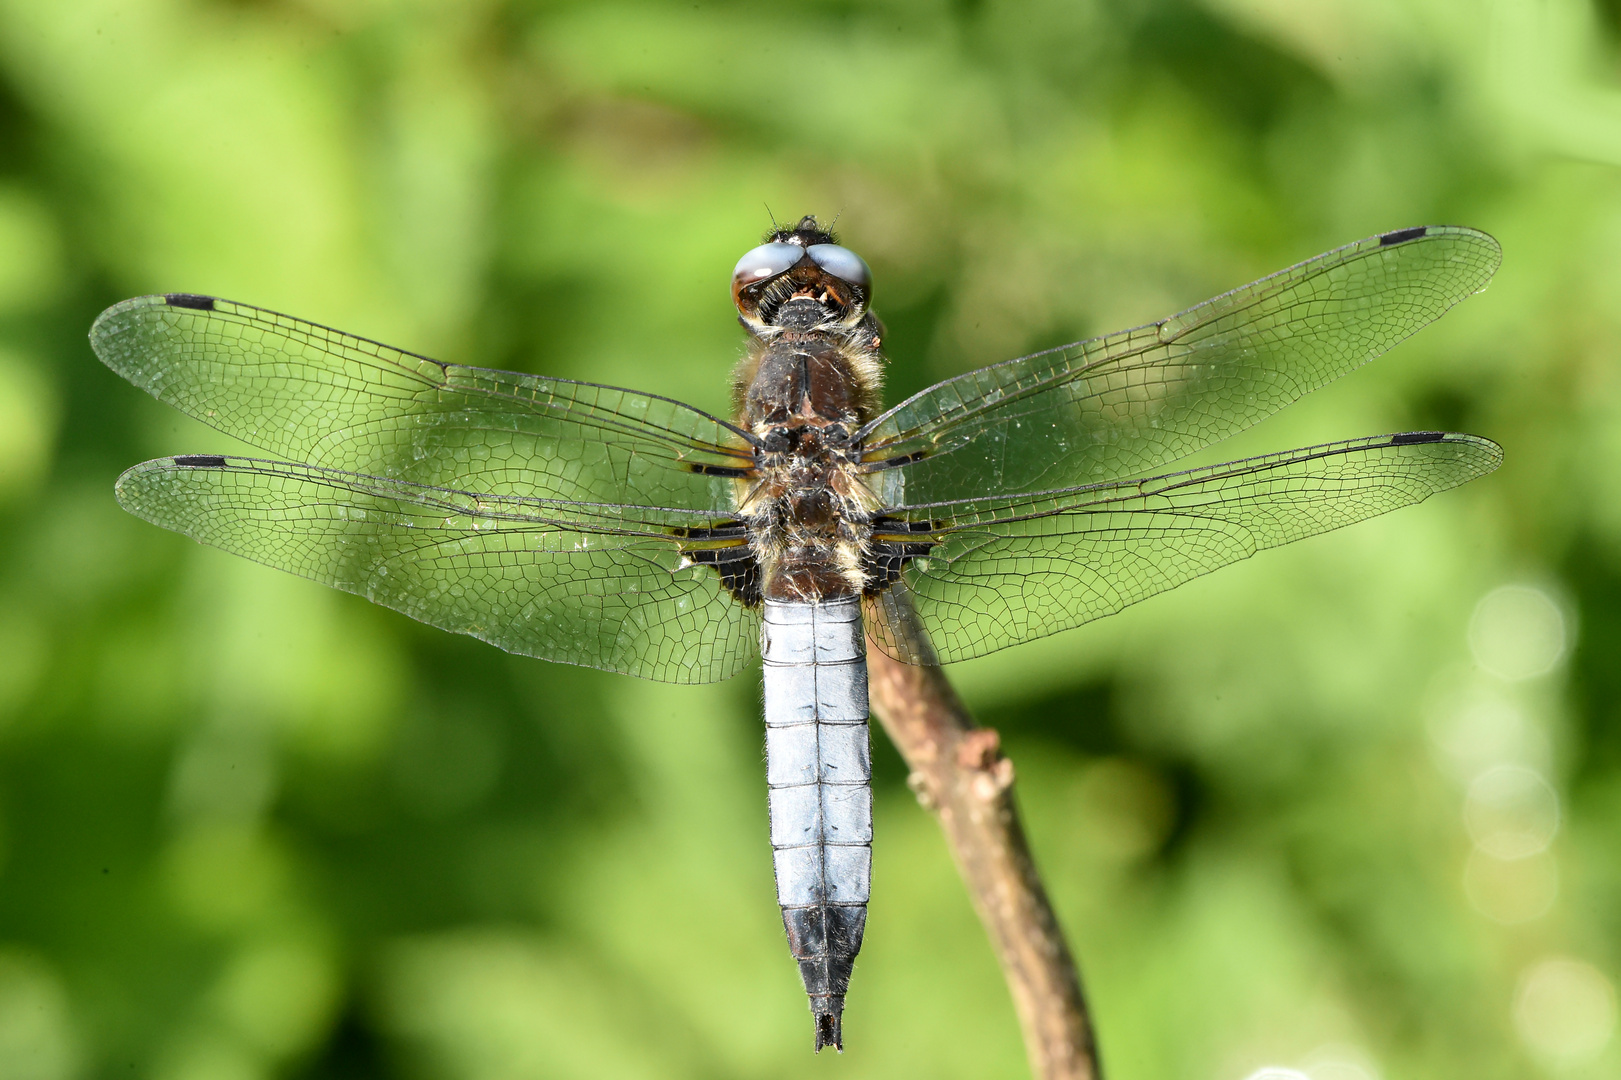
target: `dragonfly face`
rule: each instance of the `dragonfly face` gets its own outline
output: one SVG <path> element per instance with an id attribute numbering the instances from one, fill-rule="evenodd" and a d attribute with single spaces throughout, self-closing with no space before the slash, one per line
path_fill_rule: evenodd
<path id="1" fill-rule="evenodd" d="M 107 309 L 90 331 L 99 358 L 152 395 L 267 452 L 263 459 L 197 454 L 146 461 L 118 479 L 118 500 L 134 514 L 198 540 L 361 595 L 441 628 L 473 635 L 512 652 L 679 683 L 724 679 L 763 657 L 773 859 L 784 925 L 815 1015 L 816 1046 L 840 1044 L 844 994 L 863 933 L 872 854 L 864 643 L 909 662 L 966 659 L 1082 624 L 1254 553 L 1420 501 L 1495 469 L 1501 449 L 1478 436 L 1424 431 L 1360 438 L 1179 472 L 1165 466 L 1245 428 L 1383 352 L 1487 284 L 1501 257 L 1495 240 L 1466 228 L 1410 228 L 1347 245 L 1155 323 L 968 372 L 880 412 L 881 341 L 866 264 L 808 217 L 742 256 L 731 284 L 749 346 L 734 376 L 736 415 L 730 422 L 666 398 L 612 387 L 448 364 L 244 304 L 189 294 L 140 297 Z"/>

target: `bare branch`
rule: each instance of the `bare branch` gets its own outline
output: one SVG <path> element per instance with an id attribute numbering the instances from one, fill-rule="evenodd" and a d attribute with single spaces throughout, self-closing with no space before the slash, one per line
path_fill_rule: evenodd
<path id="1" fill-rule="evenodd" d="M 977 726 L 938 666 L 899 663 L 874 644 L 868 656 L 871 706 L 910 768 L 909 783 L 921 803 L 938 817 L 960 872 L 1001 963 L 1020 1021 L 1034 1075 L 1040 1080 L 1100 1080 L 1101 1075 L 1091 1023 L 1076 968 L 1029 851 L 1013 796 L 1014 764 L 1000 753 L 998 732 Z M 931 656 L 919 630 L 913 629 L 912 656 Z M 891 625 L 891 633 L 907 632 Z"/>

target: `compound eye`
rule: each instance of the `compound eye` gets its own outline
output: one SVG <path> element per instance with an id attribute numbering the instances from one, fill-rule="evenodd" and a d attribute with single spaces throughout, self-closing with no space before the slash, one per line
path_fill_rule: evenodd
<path id="1" fill-rule="evenodd" d="M 871 277 L 869 268 L 860 256 L 846 248 L 831 244 L 810 245 L 806 251 L 821 269 L 831 275 L 866 292 L 870 291 Z"/>
<path id="2" fill-rule="evenodd" d="M 744 254 L 734 268 L 733 279 L 734 288 L 745 286 L 780 275 L 799 262 L 805 253 L 805 248 L 798 245 L 781 242 L 774 242 L 757 247 Z"/>

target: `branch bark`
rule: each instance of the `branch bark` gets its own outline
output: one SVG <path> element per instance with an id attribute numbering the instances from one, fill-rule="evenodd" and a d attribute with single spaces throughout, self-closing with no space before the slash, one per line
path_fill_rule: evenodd
<path id="1" fill-rule="evenodd" d="M 871 706 L 910 768 L 908 782 L 923 805 L 938 817 L 957 865 L 1000 962 L 1018 1014 L 1033 1073 L 1040 1080 L 1100 1080 L 1101 1074 L 1092 1026 L 1077 971 L 1027 845 L 1013 797 L 1014 764 L 1000 753 L 998 732 L 976 726 L 939 666 L 901 663 L 873 644 L 868 653 Z M 912 641 L 912 655 L 931 656 L 926 642 Z"/>

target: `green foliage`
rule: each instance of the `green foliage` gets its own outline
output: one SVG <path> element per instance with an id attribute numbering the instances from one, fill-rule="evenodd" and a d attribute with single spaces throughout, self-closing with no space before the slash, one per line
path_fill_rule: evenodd
<path id="1" fill-rule="evenodd" d="M 1261 556 L 1102 622 L 954 668 L 961 690 L 1010 748 L 1033 843 L 1086 974 L 1110 1074 L 1120 1080 L 1241 1080 L 1272 1064 L 1325 1080 L 1615 1075 L 1615 978 L 1621 971 L 1621 367 L 1621 136 L 1615 3 L 1190 0 L 824 4 L 362 0 L 3 0 L 0 30 L 0 1076 L 25 1080 L 658 1077 L 1025 1075 L 1008 996 L 936 829 L 880 746 L 873 910 L 846 1017 L 847 1054 L 812 1058 L 805 1006 L 772 899 L 755 678 L 682 688 L 511 657 L 152 528 L 116 508 L 112 479 L 143 457 L 243 449 L 151 400 L 94 361 L 83 335 L 102 307 L 137 292 L 196 291 L 238 298 L 447 359 L 637 387 L 722 412 L 739 339 L 725 285 L 733 260 L 776 218 L 839 214 L 838 230 L 872 265 L 891 358 L 889 401 L 966 368 L 1155 318 L 1343 242 L 1413 224 L 1472 224 L 1498 236 L 1506 256 L 1493 287 L 1394 352 L 1200 461 L 1406 428 L 1473 430 L 1506 447 L 1500 472 L 1412 509 Z"/>

